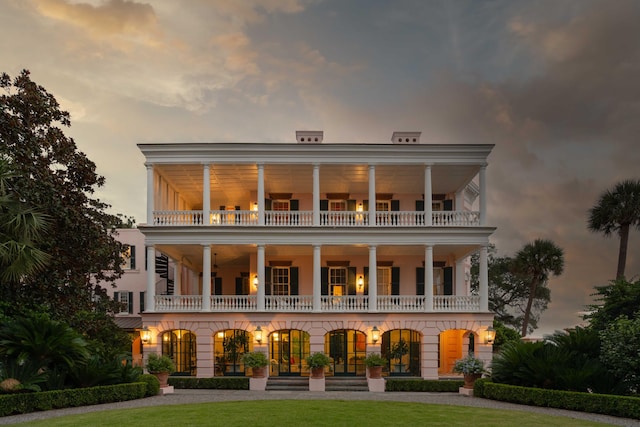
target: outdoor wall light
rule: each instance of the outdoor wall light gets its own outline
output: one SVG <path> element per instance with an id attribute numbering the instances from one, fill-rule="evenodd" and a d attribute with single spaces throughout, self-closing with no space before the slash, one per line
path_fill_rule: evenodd
<path id="1" fill-rule="evenodd" d="M 496 332 L 492 326 L 489 326 L 486 331 L 485 334 L 485 343 L 489 344 L 493 344 L 495 339 L 495 336 Z"/>
<path id="2" fill-rule="evenodd" d="M 372 341 L 374 344 L 378 342 L 380 338 L 380 332 L 376 325 L 374 326 L 372 330 Z"/>
<path id="3" fill-rule="evenodd" d="M 259 283 L 258 278 L 258 277 L 256 274 L 253 279 L 253 286 L 257 289 Z"/>
<path id="4" fill-rule="evenodd" d="M 143 344 L 147 344 L 150 343 L 151 339 L 151 333 L 149 329 L 145 326 L 140 332 L 140 337 Z"/>
<path id="5" fill-rule="evenodd" d="M 363 277 L 361 274 L 358 278 L 357 282 L 358 288 L 361 292 L 363 290 L 364 282 Z"/>
<path id="6" fill-rule="evenodd" d="M 261 344 L 263 339 L 263 332 L 260 326 L 257 326 L 257 327 L 254 332 L 255 339 L 257 343 Z"/>
<path id="7" fill-rule="evenodd" d="M 256 202 L 254 202 L 252 206 L 252 210 L 254 211 L 258 211 L 258 203 Z"/>
<path id="8" fill-rule="evenodd" d="M 360 202 L 357 208 L 358 213 L 359 212 L 363 212 L 363 204 L 361 203 Z"/>

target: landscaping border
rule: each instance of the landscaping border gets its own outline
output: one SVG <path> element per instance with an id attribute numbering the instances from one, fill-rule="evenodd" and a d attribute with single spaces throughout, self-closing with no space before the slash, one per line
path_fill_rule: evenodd
<path id="1" fill-rule="evenodd" d="M 184 377 L 169 377 L 169 384 L 170 385 L 178 389 L 219 389 L 242 390 L 249 390 L 249 377 L 237 376 L 239 377 L 218 377 L 206 378 Z"/>
<path id="2" fill-rule="evenodd" d="M 435 380 L 413 379 L 386 379 L 386 391 L 391 392 L 459 392 L 459 388 L 463 386 L 464 382 L 463 380 Z"/>

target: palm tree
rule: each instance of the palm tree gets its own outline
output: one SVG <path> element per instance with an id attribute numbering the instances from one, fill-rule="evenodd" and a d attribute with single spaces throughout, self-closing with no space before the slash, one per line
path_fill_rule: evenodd
<path id="1" fill-rule="evenodd" d="M 528 283 L 529 291 L 527 305 L 525 309 L 521 334 L 523 338 L 527 335 L 533 302 L 538 292 L 538 288 L 542 286 L 546 286 L 550 273 L 557 277 L 562 273 L 564 266 L 564 259 L 563 250 L 557 246 L 550 240 L 536 239 L 535 241 L 524 246 L 516 255 L 514 259 L 514 264 L 515 272 L 519 275 Z"/>
<path id="2" fill-rule="evenodd" d="M 617 273 L 616 274 L 616 279 L 624 279 L 629 234 L 630 228 L 633 227 L 640 230 L 640 180 L 626 180 L 616 184 L 613 189 L 609 190 L 602 194 L 596 205 L 590 209 L 589 214 L 588 227 L 590 231 L 597 232 L 603 232 L 607 237 L 616 231 L 620 238 Z"/>

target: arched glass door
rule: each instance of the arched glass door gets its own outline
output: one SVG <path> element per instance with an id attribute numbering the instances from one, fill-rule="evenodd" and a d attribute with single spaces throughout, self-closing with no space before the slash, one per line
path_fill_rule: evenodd
<path id="1" fill-rule="evenodd" d="M 300 376 L 302 372 L 305 359 L 309 354 L 310 345 L 309 340 L 309 333 L 299 330 L 279 330 L 270 334 L 269 343 L 270 341 L 270 357 L 271 361 L 270 376 Z"/>
<path id="2" fill-rule="evenodd" d="M 188 330 L 177 329 L 175 330 L 167 331 L 162 334 L 162 354 L 171 357 L 176 366 L 176 371 L 171 375 L 179 375 L 196 376 L 196 337 Z"/>
<path id="3" fill-rule="evenodd" d="M 335 376 L 348 376 L 365 375 L 366 371 L 363 360 L 366 356 L 366 337 L 364 333 L 356 330 L 335 330 L 325 334 L 325 353 L 329 355 L 332 359 L 332 370 Z"/>
<path id="4" fill-rule="evenodd" d="M 381 347 L 382 355 L 386 357 L 389 361 L 389 371 L 390 375 L 407 376 L 421 376 L 421 367 L 420 363 L 421 355 L 420 351 L 421 335 L 416 331 L 404 329 L 397 329 L 385 332 L 382 336 L 382 343 Z"/>

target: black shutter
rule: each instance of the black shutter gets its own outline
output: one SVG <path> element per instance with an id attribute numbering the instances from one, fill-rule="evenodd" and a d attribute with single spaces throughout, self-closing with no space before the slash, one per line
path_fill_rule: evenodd
<path id="1" fill-rule="evenodd" d="M 321 295 L 328 295 L 328 282 L 329 268 L 327 267 L 321 267 Z"/>
<path id="2" fill-rule="evenodd" d="M 348 295 L 355 295 L 357 294 L 356 285 L 356 267 L 348 267 L 348 274 L 347 281 L 348 287 L 347 285 L 348 290 L 347 291 Z"/>
<path id="3" fill-rule="evenodd" d="M 446 211 L 453 211 L 453 200 L 449 199 L 443 201 L 443 210 Z"/>
<path id="4" fill-rule="evenodd" d="M 128 292 L 128 313 L 133 314 L 134 301 L 133 300 L 133 292 Z"/>
<path id="5" fill-rule="evenodd" d="M 356 200 L 350 200 L 352 199 L 348 200 L 347 201 L 347 211 L 356 211 Z"/>
<path id="6" fill-rule="evenodd" d="M 295 199 L 291 199 L 290 202 L 290 211 L 298 211 L 299 209 L 299 200 Z"/>
<path id="7" fill-rule="evenodd" d="M 120 292 L 116 291 L 115 293 L 114 291 L 114 301 L 120 303 L 120 297 L 119 299 Z"/>
<path id="8" fill-rule="evenodd" d="M 363 200 L 363 211 L 365 211 L 365 212 L 369 210 L 369 201 L 367 200 Z"/>
<path id="9" fill-rule="evenodd" d="M 329 209 L 329 200 L 327 199 L 321 199 L 320 202 L 320 210 L 323 211 L 328 211 Z"/>
<path id="10" fill-rule="evenodd" d="M 143 313 L 145 310 L 145 293 L 146 292 L 142 291 L 140 293 L 140 313 Z"/>
<path id="11" fill-rule="evenodd" d="M 415 203 L 415 210 L 419 212 L 423 212 L 425 209 L 425 201 L 423 200 L 416 200 Z"/>
<path id="12" fill-rule="evenodd" d="M 266 265 L 265 270 L 265 285 L 264 283 L 265 289 L 265 295 L 271 295 L 271 272 L 272 268 Z"/>
<path id="13" fill-rule="evenodd" d="M 424 296 L 425 294 L 425 268 L 423 267 L 417 267 L 416 270 L 416 295 L 419 296 Z"/>
<path id="14" fill-rule="evenodd" d="M 399 295 L 400 285 L 400 267 L 392 267 L 391 272 L 391 294 L 394 295 Z"/>
<path id="15" fill-rule="evenodd" d="M 290 295 L 299 295 L 299 268 L 297 267 L 290 267 Z"/>
<path id="16" fill-rule="evenodd" d="M 453 295 L 453 267 L 446 267 L 443 269 L 444 295 Z"/>
<path id="17" fill-rule="evenodd" d="M 400 211 L 400 201 L 398 200 L 391 200 L 391 211 Z"/>
<path id="18" fill-rule="evenodd" d="M 243 278 L 241 277 L 236 277 L 235 280 L 235 294 L 238 295 L 242 295 L 244 294 L 243 289 Z"/>
<path id="19" fill-rule="evenodd" d="M 136 256 L 135 247 L 136 246 L 132 245 L 130 247 L 130 267 L 131 269 L 135 269 L 136 267 Z"/>
<path id="20" fill-rule="evenodd" d="M 369 293 L 369 267 L 366 267 L 365 265 L 364 270 L 364 295 L 368 295 Z"/>
<path id="21" fill-rule="evenodd" d="M 272 210 L 272 200 L 270 199 L 265 199 L 265 210 Z"/>
<path id="22" fill-rule="evenodd" d="M 222 295 L 222 278 L 220 277 L 215 277 L 214 280 L 214 294 L 217 295 Z"/>

